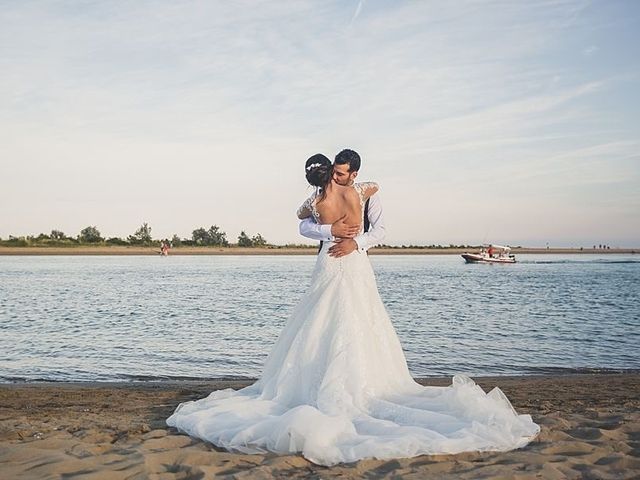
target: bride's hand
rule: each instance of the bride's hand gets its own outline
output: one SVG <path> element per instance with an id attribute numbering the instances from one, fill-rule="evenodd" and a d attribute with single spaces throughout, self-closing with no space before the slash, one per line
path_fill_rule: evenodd
<path id="1" fill-rule="evenodd" d="M 360 229 L 360 224 L 350 225 L 345 222 L 346 215 L 343 216 L 331 225 L 331 232 L 334 237 L 339 238 L 351 238 L 355 237 L 358 233 Z"/>

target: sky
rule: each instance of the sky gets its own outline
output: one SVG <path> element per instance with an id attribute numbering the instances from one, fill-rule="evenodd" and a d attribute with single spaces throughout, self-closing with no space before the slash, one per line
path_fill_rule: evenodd
<path id="1" fill-rule="evenodd" d="M 271 243 L 312 243 L 299 236 L 295 209 L 313 192 L 304 179 L 304 160 L 318 152 L 333 158 L 342 148 L 354 148 L 363 158 L 359 179 L 379 182 L 387 232 L 385 244 L 480 244 L 639 247 L 640 239 L 640 2 L 632 0 L 446 1 L 304 1 L 0 1 L 0 237 L 31 235 L 58 229 L 71 236 L 93 224 L 107 237 L 126 237 L 147 221 L 154 237 L 190 237 L 194 228 L 219 225 L 233 242 L 242 229 L 251 235 L 259 232 Z"/>

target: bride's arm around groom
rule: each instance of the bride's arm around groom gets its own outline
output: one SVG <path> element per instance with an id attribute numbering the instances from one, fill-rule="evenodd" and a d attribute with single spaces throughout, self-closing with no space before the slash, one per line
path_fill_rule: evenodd
<path id="1" fill-rule="evenodd" d="M 313 217 L 307 217 L 300 222 L 299 229 L 301 235 L 308 238 L 319 241 L 334 241 L 341 239 L 339 244 L 333 246 L 334 251 L 340 251 L 343 256 L 357 250 L 363 254 L 370 248 L 375 246 L 381 244 L 385 237 L 385 228 L 383 211 L 379 192 L 370 197 L 367 215 L 370 225 L 369 230 L 357 235 L 359 226 L 353 226 L 345 224 L 341 219 L 333 224 L 319 224 L 314 221 Z"/>

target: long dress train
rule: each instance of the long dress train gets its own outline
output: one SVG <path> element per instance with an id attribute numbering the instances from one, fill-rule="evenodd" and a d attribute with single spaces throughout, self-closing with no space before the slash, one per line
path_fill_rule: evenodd
<path id="1" fill-rule="evenodd" d="M 339 258 L 330 257 L 327 252 L 332 243 L 327 241 L 319 254 L 308 290 L 287 322 L 266 361 L 261 378 L 253 384 L 239 390 L 228 389 L 215 391 L 205 398 L 180 404 L 166 422 L 180 431 L 233 451 L 248 453 L 300 453 L 315 464 L 328 465 L 371 457 L 382 459 L 416 456 L 422 454 L 453 454 L 465 451 L 506 451 L 524 446 L 538 434 L 539 428 L 529 415 L 518 415 L 499 387 L 486 393 L 467 376 L 457 374 L 448 387 L 421 386 L 411 378 L 399 340 L 379 295 L 374 274 L 368 256 L 358 252 Z"/>

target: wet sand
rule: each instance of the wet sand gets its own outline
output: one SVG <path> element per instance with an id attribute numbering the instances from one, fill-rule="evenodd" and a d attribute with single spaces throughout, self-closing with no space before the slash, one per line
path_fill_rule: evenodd
<path id="1" fill-rule="evenodd" d="M 225 452 L 205 442 L 180 434 L 163 423 L 180 402 L 205 397 L 212 389 L 239 388 L 252 382 L 239 380 L 183 381 L 135 383 L 30 383 L 0 384 L 0 477 L 4 479 L 88 478 L 103 479 L 193 479 L 206 478 L 271 479 L 275 478 L 346 479 L 366 478 L 439 479 L 515 478 L 520 479 L 640 479 L 640 373 L 553 376 L 489 377 L 475 379 L 486 392 L 497 385 L 506 393 L 519 413 L 530 413 L 542 429 L 537 439 L 522 449 L 501 453 L 488 452 L 416 457 L 383 461 L 372 459 L 329 467 L 316 466 L 299 455 L 244 455 Z M 449 385 L 451 379 L 425 379 L 422 384 Z"/>

